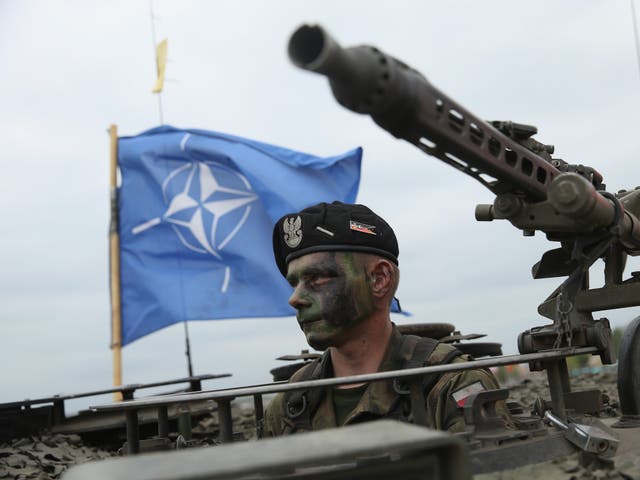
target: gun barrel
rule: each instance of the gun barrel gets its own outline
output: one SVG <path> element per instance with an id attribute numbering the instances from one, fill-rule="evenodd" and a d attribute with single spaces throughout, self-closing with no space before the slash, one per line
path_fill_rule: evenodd
<path id="1" fill-rule="evenodd" d="M 573 173 L 563 173 L 554 180 L 550 186 L 548 193 L 548 200 L 554 210 L 561 214 L 581 222 L 589 224 L 593 229 L 612 226 L 617 220 L 619 230 L 618 234 L 623 244 L 631 254 L 640 250 L 640 223 L 636 216 L 638 212 L 633 211 L 633 207 L 638 205 L 633 202 L 635 195 L 628 195 L 620 201 L 619 212 L 616 214 L 616 207 L 612 201 L 598 192 L 590 182 L 580 175 Z M 616 215 L 620 215 L 620 219 L 616 219 Z"/>
<path id="2" fill-rule="evenodd" d="M 358 113 L 369 114 L 376 123 L 394 136 L 407 140 L 421 149 L 473 177 L 495 193 L 510 193 L 523 194 L 529 200 L 544 200 L 550 183 L 560 172 L 545 159 L 520 144 L 464 108 L 428 82 L 424 76 L 404 63 L 372 46 L 361 46 L 342 48 L 321 26 L 303 25 L 292 34 L 288 48 L 290 58 L 296 66 L 327 76 L 336 100 L 346 108 Z"/>
<path id="3" fill-rule="evenodd" d="M 405 97 L 395 90 L 399 87 L 411 87 L 406 85 L 403 78 L 395 79 L 393 64 L 396 60 L 373 47 L 365 46 L 342 48 L 322 27 L 315 25 L 302 25 L 292 35 L 289 41 L 288 51 L 291 61 L 300 68 L 327 76 L 336 100 L 346 108 L 359 113 L 370 114 L 376 118 L 393 116 L 394 120 L 389 127 L 393 129 L 396 136 L 402 137 L 401 119 L 397 114 L 407 111 L 398 102 L 404 103 Z M 393 95 L 389 95 L 389 88 L 394 89 Z M 392 80 L 401 80 L 399 84 Z M 416 71 L 413 75 L 419 75 Z"/>
<path id="4" fill-rule="evenodd" d="M 290 39 L 288 47 L 288 53 L 291 60 L 294 64 L 300 68 L 330 76 L 338 74 L 349 64 L 343 60 L 343 48 L 319 26 L 313 26 L 303 25 L 294 32 Z"/>

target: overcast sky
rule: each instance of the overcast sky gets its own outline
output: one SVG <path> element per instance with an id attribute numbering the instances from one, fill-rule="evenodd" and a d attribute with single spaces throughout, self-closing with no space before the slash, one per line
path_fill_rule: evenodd
<path id="1" fill-rule="evenodd" d="M 640 84 L 629 1 L 398 1 L 394 3 L 378 1 L 155 1 L 157 39 L 169 38 L 168 80 L 163 97 L 165 123 L 178 127 L 217 130 L 328 157 L 362 145 L 364 153 L 359 199 L 388 220 L 399 236 L 402 279 L 398 295 L 404 308 L 415 315 L 397 322 L 451 322 L 464 333 L 488 333 L 487 340 L 501 342 L 505 353 L 515 353 L 517 333 L 546 322 L 535 309 L 560 280 L 532 281 L 529 270 L 547 248 L 555 248 L 540 235 L 527 239 L 507 222 L 477 223 L 473 216 L 476 203 L 492 203 L 493 195 L 478 183 L 381 130 L 369 118 L 349 112 L 335 103 L 325 78 L 295 69 L 285 56 L 288 36 L 305 21 L 322 24 L 343 46 L 371 43 L 420 70 L 432 83 L 482 118 L 512 120 L 539 126 L 538 140 L 556 145 L 556 156 L 601 170 L 611 192 L 639 185 Z M 109 387 L 112 379 L 108 279 L 108 125 L 117 124 L 121 135 L 132 135 L 159 124 L 157 98 L 150 93 L 155 73 L 148 1 L 34 1 L 0 0 L 0 219 L 0 313 L 2 346 L 0 350 L 0 401 Z M 306 347 L 293 318 L 190 322 L 194 373 L 233 373 L 232 380 L 206 383 L 210 387 L 268 381 L 277 356 Z M 140 383 L 185 376 L 183 325 L 174 325 L 125 347 L 123 354 L 124 383 Z M 614 325 L 623 325 L 639 312 L 606 312 Z"/>

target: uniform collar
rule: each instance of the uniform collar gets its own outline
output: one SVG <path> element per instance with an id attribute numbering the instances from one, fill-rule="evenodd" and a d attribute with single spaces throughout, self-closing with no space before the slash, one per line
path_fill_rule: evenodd
<path id="1" fill-rule="evenodd" d="M 397 396 L 391 380 L 371 382 L 353 411 L 346 420 L 346 424 L 353 423 L 367 419 L 384 416 L 395 406 Z M 391 336 L 381 363 L 378 372 L 400 369 L 404 363 L 400 353 L 403 337 L 393 323 L 393 327 Z M 328 389 L 314 417 L 314 428 L 336 427 L 331 388 Z M 333 370 L 329 352 L 325 352 L 321 360 L 322 378 L 333 377 Z"/>
<path id="2" fill-rule="evenodd" d="M 387 414 L 395 404 L 397 395 L 393 388 L 393 382 L 390 380 L 379 381 L 371 382 L 363 394 L 361 400 L 346 421 L 347 424 L 361 416 L 383 416 Z M 401 369 L 403 362 L 399 355 L 402 343 L 403 337 L 397 329 L 394 323 L 392 324 L 393 330 L 382 361 L 377 371 L 380 372 Z"/>

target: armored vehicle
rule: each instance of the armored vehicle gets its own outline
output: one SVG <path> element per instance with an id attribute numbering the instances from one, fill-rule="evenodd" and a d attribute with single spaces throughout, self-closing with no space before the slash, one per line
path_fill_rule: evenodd
<path id="1" fill-rule="evenodd" d="M 294 32 L 289 42 L 289 56 L 296 66 L 327 76 L 337 102 L 355 112 L 369 115 L 384 130 L 474 178 L 496 195 L 494 203 L 475 207 L 478 221 L 507 220 L 527 236 L 539 231 L 559 246 L 545 253 L 532 269 L 533 278 L 565 278 L 540 305 L 537 311 L 551 322 L 522 331 L 518 339 L 519 355 L 491 356 L 467 362 L 293 383 L 284 382 L 144 399 L 94 407 L 99 411 L 121 411 L 127 416 L 127 458 L 82 466 L 70 470 L 66 478 L 317 478 L 444 478 L 461 479 L 543 463 L 578 453 L 582 467 L 603 469 L 624 468 L 624 478 L 639 478 L 640 410 L 640 317 L 630 322 L 622 338 L 617 367 L 620 416 L 616 418 L 602 418 L 603 396 L 599 390 L 573 391 L 566 359 L 579 354 L 598 355 L 604 365 L 616 364 L 608 319 L 593 317 L 594 312 L 640 305 L 640 277 L 636 272 L 625 278 L 626 257 L 640 253 L 640 189 L 606 192 L 603 176 L 594 168 L 553 158 L 554 147 L 534 139 L 536 127 L 509 121 L 485 122 L 432 85 L 424 76 L 401 61 L 369 45 L 343 49 L 321 26 L 303 25 Z M 215 403 L 219 424 L 219 442 L 232 443 L 234 439 L 230 401 L 246 396 L 254 400 L 257 437 L 261 436 L 263 396 L 278 392 L 401 379 L 406 383 L 415 425 L 384 421 L 238 445 L 223 445 L 207 450 L 187 450 L 170 455 L 154 454 L 135 456 L 150 440 L 138 437 L 138 410 L 158 408 L 159 434 L 167 436 L 167 426 L 160 420 L 169 405 L 208 401 Z M 495 402 L 508 400 L 508 389 L 478 392 L 469 397 L 463 409 L 468 430 L 456 436 L 426 429 L 421 377 L 427 374 L 526 363 L 531 371 L 547 372 L 549 399 L 538 403 L 532 413 L 509 403 L 517 428 L 505 429 L 496 414 Z M 604 260 L 604 287 L 589 287 L 589 270 L 598 259 Z"/>

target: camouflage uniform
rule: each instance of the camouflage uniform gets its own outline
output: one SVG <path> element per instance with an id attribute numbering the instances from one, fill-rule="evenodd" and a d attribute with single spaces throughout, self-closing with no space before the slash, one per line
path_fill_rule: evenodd
<path id="1" fill-rule="evenodd" d="M 455 432 L 463 431 L 465 427 L 462 408 L 458 402 L 464 402 L 462 395 L 471 390 L 489 390 L 499 388 L 494 376 L 487 370 L 478 369 L 458 372 L 450 372 L 442 374 L 430 390 L 425 395 L 428 427 L 440 430 Z M 397 418 L 407 421 L 413 421 L 408 411 L 403 419 L 398 414 L 398 396 L 391 380 L 372 382 L 368 385 L 356 407 L 347 417 L 345 425 L 382 418 Z M 270 403 L 265 414 L 265 436 L 278 436 L 305 430 L 290 419 L 285 410 L 288 396 L 280 392 Z M 394 326 L 392 336 L 379 371 L 401 370 L 413 353 L 419 337 L 401 335 Z M 336 427 L 336 423 L 332 395 L 332 388 L 324 389 L 319 405 L 315 411 L 310 413 L 310 424 L 312 430 Z M 423 364 L 432 365 L 441 363 L 456 350 L 448 344 L 439 344 Z M 333 377 L 330 356 L 326 351 L 320 362 L 321 378 Z M 315 368 L 316 362 L 299 369 L 292 377 L 290 382 L 300 381 L 305 378 L 305 369 Z M 507 426 L 511 423 L 508 411 L 504 403 L 500 402 L 497 406 L 497 410 L 505 420 Z M 465 362 L 470 359 L 467 355 L 459 355 L 449 363 Z"/>

